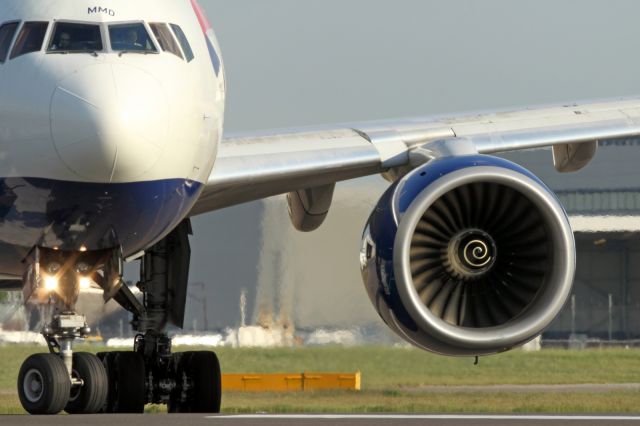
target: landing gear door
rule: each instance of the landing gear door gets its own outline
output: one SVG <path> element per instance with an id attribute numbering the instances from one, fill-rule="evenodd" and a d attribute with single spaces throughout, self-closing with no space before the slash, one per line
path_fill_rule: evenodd
<path id="1" fill-rule="evenodd" d="M 167 267 L 169 298 L 169 321 L 178 327 L 184 328 L 184 321 L 187 295 L 190 260 L 190 250 L 189 237 L 192 233 L 191 224 L 189 220 L 184 220 L 167 238 L 168 248 Z"/>

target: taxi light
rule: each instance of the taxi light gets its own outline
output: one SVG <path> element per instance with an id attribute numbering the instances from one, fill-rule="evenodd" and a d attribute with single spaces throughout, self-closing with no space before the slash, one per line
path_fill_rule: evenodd
<path id="1" fill-rule="evenodd" d="M 80 277 L 79 280 L 79 285 L 81 289 L 87 289 L 91 287 L 91 279 L 87 277 Z"/>
<path id="2" fill-rule="evenodd" d="M 57 289 L 58 285 L 58 279 L 54 276 L 46 276 L 44 279 L 44 286 L 45 290 L 50 291 L 48 292 L 54 291 Z"/>

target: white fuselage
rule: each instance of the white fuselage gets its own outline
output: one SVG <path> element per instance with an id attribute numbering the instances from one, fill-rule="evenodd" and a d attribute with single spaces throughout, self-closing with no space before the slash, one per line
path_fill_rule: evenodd
<path id="1" fill-rule="evenodd" d="M 18 274 L 20 256 L 37 244 L 68 250 L 96 249 L 120 244 L 126 255 L 144 249 L 167 233 L 185 217 L 211 172 L 222 133 L 225 101 L 224 72 L 217 43 L 196 3 L 189 0 L 112 0 L 101 2 L 89 0 L 1 0 L 0 5 L 0 45 L 3 23 L 18 22 L 5 62 L 0 63 L 0 274 Z M 98 35 L 91 48 L 85 43 L 66 52 L 58 46 L 64 24 L 91 24 Z M 125 49 L 116 35 L 130 27 L 148 36 L 144 52 Z M 43 26 L 47 25 L 42 44 L 28 53 L 20 54 L 31 41 L 28 25 Z M 167 28 L 164 37 L 173 37 L 174 53 L 167 51 L 151 25 Z M 189 46 L 181 45 L 175 25 L 183 31 Z M 189 60 L 187 49 L 192 49 L 193 59 Z"/>

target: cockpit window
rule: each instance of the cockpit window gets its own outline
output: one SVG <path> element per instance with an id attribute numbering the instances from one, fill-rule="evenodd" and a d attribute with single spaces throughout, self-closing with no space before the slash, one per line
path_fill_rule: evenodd
<path id="1" fill-rule="evenodd" d="M 109 25 L 109 34 L 111 41 L 111 48 L 115 51 L 139 53 L 158 53 L 145 27 L 142 23 L 133 23 L 129 24 Z"/>
<path id="2" fill-rule="evenodd" d="M 66 23 L 60 22 L 56 24 L 55 29 L 47 50 L 48 53 L 89 53 L 103 51 L 103 44 L 101 36 L 100 25 L 90 24 Z"/>
<path id="3" fill-rule="evenodd" d="M 11 59 L 28 53 L 40 51 L 42 48 L 46 31 L 48 27 L 48 22 L 26 22 L 23 26 L 18 36 L 11 54 Z"/>
<path id="4" fill-rule="evenodd" d="M 169 52 L 183 59 L 182 53 L 180 52 L 180 48 L 167 25 L 162 23 L 149 23 L 150 26 L 160 46 L 163 51 Z"/>
<path id="5" fill-rule="evenodd" d="M 171 24 L 171 28 L 172 28 L 181 46 L 185 56 L 187 63 L 194 59 L 194 55 L 186 36 L 183 31 L 179 26 L 175 24 Z"/>
<path id="6" fill-rule="evenodd" d="M 7 23 L 0 26 L 0 63 L 4 63 L 8 55 L 10 46 L 14 36 L 19 24 L 18 22 L 10 22 L 12 23 Z"/>

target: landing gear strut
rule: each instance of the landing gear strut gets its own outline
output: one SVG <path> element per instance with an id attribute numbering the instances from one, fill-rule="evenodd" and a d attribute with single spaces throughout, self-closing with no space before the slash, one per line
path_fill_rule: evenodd
<path id="1" fill-rule="evenodd" d="M 146 251 L 141 260 L 141 276 L 137 286 L 143 294 L 142 302 L 122 283 L 122 257 L 118 249 L 95 252 L 63 252 L 39 248 L 35 250 L 25 274 L 25 299 L 32 297 L 45 298 L 54 309 L 52 321 L 42 330 L 51 353 L 33 355 L 25 361 L 20 371 L 18 382 L 18 391 L 23 407 L 32 414 L 54 414 L 64 410 L 71 414 L 104 412 L 111 413 L 142 413 L 146 403 L 167 404 L 170 412 L 216 413 L 220 411 L 221 389 L 220 365 L 214 352 L 171 353 L 171 340 L 165 331 L 168 322 L 182 328 L 184 320 L 190 251 L 188 236 L 192 233 L 189 221 L 185 220 L 166 237 Z M 90 331 L 83 316 L 76 313 L 74 309 L 81 285 L 86 278 L 103 288 L 106 300 L 113 298 L 133 315 L 132 325 L 137 334 L 132 352 L 105 352 L 94 355 L 86 353 L 73 353 L 72 346 L 74 340 L 86 337 Z"/>

